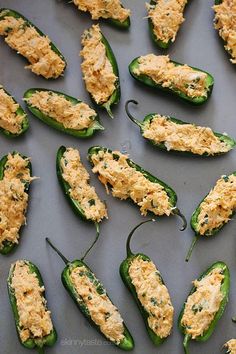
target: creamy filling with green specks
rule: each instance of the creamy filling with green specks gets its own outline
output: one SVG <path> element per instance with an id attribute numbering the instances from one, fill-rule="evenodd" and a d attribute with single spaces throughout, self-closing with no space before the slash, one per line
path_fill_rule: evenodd
<path id="1" fill-rule="evenodd" d="M 233 339 L 229 340 L 229 341 L 225 343 L 224 347 L 226 347 L 227 351 L 227 353 L 234 354 L 236 354 L 236 339 Z"/>
<path id="2" fill-rule="evenodd" d="M 0 86 L 0 127 L 3 129 L 8 131 L 13 134 L 17 134 L 21 132 L 22 128 L 22 124 L 25 118 L 24 114 L 21 115 L 16 112 L 20 108 L 19 104 L 14 101 L 12 97 L 7 94 Z"/>

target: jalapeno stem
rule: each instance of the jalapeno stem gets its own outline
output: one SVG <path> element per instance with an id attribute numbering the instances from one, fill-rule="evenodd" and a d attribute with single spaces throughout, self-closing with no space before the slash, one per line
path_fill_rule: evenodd
<path id="1" fill-rule="evenodd" d="M 132 230 L 129 234 L 126 242 L 126 247 L 127 255 L 128 257 L 133 255 L 133 254 L 130 247 L 130 242 L 132 237 L 134 233 L 137 229 L 138 228 L 142 225 L 146 223 L 151 221 L 155 221 L 154 219 L 150 219 L 145 221 L 144 221 L 140 223 L 136 226 Z"/>
<path id="2" fill-rule="evenodd" d="M 60 257 L 64 262 L 66 264 L 70 263 L 68 259 L 53 245 L 48 237 L 46 237 L 46 241 L 54 250 Z"/>
<path id="3" fill-rule="evenodd" d="M 194 247 L 198 239 L 198 235 L 196 235 L 193 239 L 193 240 L 190 247 L 186 257 L 185 261 L 188 262 L 190 258 Z"/>
<path id="4" fill-rule="evenodd" d="M 128 104 L 129 105 L 131 103 L 136 104 L 134 105 L 138 105 L 138 102 L 135 100 L 128 100 L 125 104 L 125 110 L 128 116 L 131 120 L 133 122 L 139 126 L 140 127 L 142 127 L 142 122 L 141 122 L 132 116 L 129 110 Z"/>
<path id="5" fill-rule="evenodd" d="M 37 352 L 40 354 L 44 354 L 45 352 L 44 348 L 42 347 L 37 347 Z"/>
<path id="6" fill-rule="evenodd" d="M 187 225 L 187 221 L 185 217 L 180 211 L 178 208 L 175 208 L 172 210 L 173 214 L 174 214 L 178 216 L 182 219 L 183 224 L 181 228 L 180 227 L 180 231 L 184 231 L 186 229 Z"/>
<path id="7" fill-rule="evenodd" d="M 189 334 L 186 334 L 184 338 L 183 345 L 185 354 L 189 354 L 188 343 L 190 338 L 191 338 Z"/>
<path id="8" fill-rule="evenodd" d="M 84 259 L 90 251 L 97 241 L 99 237 L 100 233 L 99 224 L 97 223 L 95 223 L 96 231 L 96 237 L 94 241 L 91 245 L 87 250 L 84 255 L 81 259 L 83 261 Z"/>
<path id="9" fill-rule="evenodd" d="M 234 316 L 233 318 L 232 316 L 232 320 L 231 318 L 232 322 L 236 323 L 236 316 Z"/>
<path id="10" fill-rule="evenodd" d="M 111 105 L 109 101 L 107 102 L 102 105 L 106 110 L 109 116 L 113 119 L 114 118 L 113 114 L 111 110 Z"/>

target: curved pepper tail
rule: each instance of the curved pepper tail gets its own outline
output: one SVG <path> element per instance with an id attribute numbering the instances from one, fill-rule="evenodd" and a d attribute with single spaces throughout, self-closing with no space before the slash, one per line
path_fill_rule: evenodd
<path id="1" fill-rule="evenodd" d="M 190 258 L 194 247 L 198 239 L 198 235 L 196 235 L 193 239 L 193 240 L 190 247 L 186 257 L 185 261 L 188 262 Z"/>
<path id="2" fill-rule="evenodd" d="M 131 120 L 133 123 L 137 124 L 140 128 L 142 127 L 142 123 L 138 120 L 132 116 L 129 110 L 129 107 L 128 107 L 130 103 L 132 103 L 136 105 L 138 105 L 138 102 L 137 101 L 132 99 L 133 100 L 128 100 L 125 104 L 125 110 L 128 116 Z"/>
<path id="3" fill-rule="evenodd" d="M 178 216 L 182 219 L 183 224 L 181 228 L 180 227 L 180 231 L 184 231 L 185 230 L 187 226 L 187 222 L 186 217 L 182 214 L 178 208 L 174 208 L 172 212 L 174 212 L 172 213 Z"/>
<path id="4" fill-rule="evenodd" d="M 236 316 L 235 316 L 231 318 L 232 322 L 236 323 Z"/>
<path id="5" fill-rule="evenodd" d="M 40 354 L 45 354 L 45 351 L 43 347 L 37 347 L 37 352 Z"/>
<path id="6" fill-rule="evenodd" d="M 111 104 L 109 100 L 108 102 L 107 102 L 102 105 L 106 110 L 109 116 L 113 119 L 114 118 L 113 114 L 111 110 Z"/>
<path id="7" fill-rule="evenodd" d="M 99 225 L 98 223 L 95 223 L 96 231 L 96 237 L 92 244 L 91 245 L 86 251 L 84 255 L 81 259 L 82 262 L 84 259 L 93 247 L 98 240 L 100 234 L 100 230 Z"/>
<path id="8" fill-rule="evenodd" d="M 136 230 L 142 225 L 151 221 L 155 221 L 154 219 L 150 219 L 145 221 L 144 221 L 135 226 L 129 234 L 126 242 L 126 246 L 127 256 L 131 256 L 133 254 L 130 247 L 130 242 L 133 235 Z"/>
<path id="9" fill-rule="evenodd" d="M 46 241 L 54 250 L 61 258 L 64 262 L 66 264 L 70 263 L 68 259 L 53 245 L 48 237 L 45 238 Z"/>
<path id="10" fill-rule="evenodd" d="M 188 345 L 190 338 L 191 338 L 189 334 L 186 334 L 184 338 L 183 345 L 185 354 L 190 354 L 188 347 Z"/>

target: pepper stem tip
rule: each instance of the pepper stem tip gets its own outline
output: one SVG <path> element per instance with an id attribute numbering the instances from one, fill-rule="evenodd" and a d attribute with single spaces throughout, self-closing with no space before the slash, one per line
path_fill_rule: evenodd
<path id="1" fill-rule="evenodd" d="M 138 105 L 138 102 L 137 101 L 132 99 L 133 100 L 128 100 L 125 104 L 125 110 L 129 118 L 130 118 L 132 122 L 136 124 L 140 127 L 142 126 L 142 123 L 138 120 L 132 116 L 129 110 L 129 107 L 128 107 L 130 103 L 132 103 L 136 105 Z"/>
<path id="2" fill-rule="evenodd" d="M 100 233 L 100 231 L 99 224 L 97 223 L 95 223 L 96 231 L 96 235 L 95 239 L 91 245 L 86 251 L 82 258 L 81 259 L 82 262 L 84 259 L 93 247 L 97 241 L 99 237 Z"/>
<path id="3" fill-rule="evenodd" d="M 177 215 L 178 216 L 182 219 L 183 224 L 179 230 L 182 231 L 184 231 L 186 229 L 187 225 L 187 221 L 185 216 L 181 212 L 178 208 L 174 208 L 173 210 L 173 214 Z"/>
<path id="4" fill-rule="evenodd" d="M 155 222 L 155 219 L 150 219 L 145 221 L 144 221 L 135 226 L 129 234 L 126 242 L 126 246 L 127 256 L 131 256 L 133 254 L 130 247 L 130 242 L 133 235 L 136 230 L 142 225 L 151 221 Z"/>
<path id="5" fill-rule="evenodd" d="M 186 257 L 185 261 L 188 262 L 190 258 L 195 245 L 198 239 L 198 235 L 194 235 L 196 236 L 194 237 L 188 252 Z"/>
<path id="6" fill-rule="evenodd" d="M 54 250 L 61 258 L 64 262 L 66 264 L 70 263 L 69 262 L 69 261 L 57 248 L 53 245 L 48 237 L 45 238 L 46 241 Z"/>
<path id="7" fill-rule="evenodd" d="M 185 354 L 189 354 L 190 353 L 188 348 L 188 344 L 190 339 L 191 338 L 189 334 L 185 334 L 184 340 L 183 343 L 184 350 Z"/>

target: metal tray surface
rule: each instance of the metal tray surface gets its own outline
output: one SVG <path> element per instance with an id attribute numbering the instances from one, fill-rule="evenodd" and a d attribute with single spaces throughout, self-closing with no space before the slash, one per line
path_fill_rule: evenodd
<path id="1" fill-rule="evenodd" d="M 23 229 L 20 244 L 15 253 L 0 258 L 0 354 L 28 353 L 18 342 L 8 298 L 6 282 L 10 264 L 18 259 L 25 258 L 35 263 L 41 271 L 45 284 L 48 303 L 58 335 L 57 345 L 45 351 L 52 354 L 70 354 L 79 353 L 107 354 L 120 353 L 119 349 L 108 343 L 82 316 L 61 284 L 60 275 L 65 265 L 45 243 L 45 236 L 50 237 L 69 259 L 79 258 L 95 236 L 95 228 L 79 219 L 72 211 L 65 199 L 56 177 L 55 164 L 55 155 L 60 144 L 79 148 L 83 162 L 91 172 L 90 165 L 86 159 L 87 151 L 90 146 L 98 144 L 128 152 L 133 160 L 174 188 L 178 196 L 178 205 L 189 220 L 198 203 L 214 184 L 218 177 L 236 170 L 236 150 L 217 158 L 201 158 L 168 154 L 155 149 L 141 138 L 139 130 L 127 117 L 124 110 L 125 100 L 133 98 L 139 101 L 139 107 L 131 107 L 138 119 L 150 112 L 157 112 L 211 127 L 220 132 L 227 132 L 236 138 L 235 113 L 235 67 L 230 63 L 222 43 L 213 27 L 213 1 L 190 1 L 185 13 L 185 20 L 175 42 L 168 51 L 172 59 L 209 71 L 215 78 L 215 85 L 212 96 L 207 103 L 200 107 L 194 107 L 166 94 L 142 86 L 133 80 L 128 73 L 128 65 L 134 57 L 152 52 L 157 54 L 166 53 L 155 47 L 150 38 L 146 16 L 145 2 L 140 0 L 132 1 L 124 0 L 123 4 L 132 10 L 130 31 L 121 31 L 101 21 L 101 27 L 116 55 L 120 72 L 122 95 L 121 103 L 114 110 L 115 117 L 112 121 L 104 111 L 100 111 L 101 120 L 106 129 L 89 140 L 77 139 L 54 130 L 29 114 L 30 128 L 24 137 L 10 140 L 0 135 L 0 155 L 16 150 L 32 158 L 33 174 L 41 177 L 32 184 L 27 220 L 27 226 Z M 184 260 L 193 236 L 190 226 L 183 232 L 179 231 L 179 218 L 159 218 L 156 223 L 144 225 L 136 234 L 132 243 L 133 249 L 149 255 L 160 270 L 167 285 L 175 308 L 175 318 L 173 332 L 163 345 L 157 348 L 150 341 L 136 305 L 121 280 L 118 272 L 120 263 L 125 257 L 125 240 L 131 228 L 144 219 L 140 214 L 138 208 L 130 203 L 116 199 L 107 194 L 95 175 L 91 174 L 91 181 L 99 194 L 108 204 L 109 220 L 102 223 L 100 240 L 87 258 L 87 262 L 102 281 L 124 318 L 135 340 L 134 354 L 152 353 L 183 354 L 182 337 L 177 327 L 177 317 L 191 287 L 191 282 L 210 265 L 217 260 L 224 260 L 230 268 L 232 282 L 229 303 L 211 338 L 205 343 L 190 343 L 190 354 L 205 353 L 212 354 L 220 353 L 223 343 L 235 336 L 236 325 L 231 322 L 231 317 L 236 314 L 236 227 L 235 218 L 215 237 L 199 241 L 188 264 Z M 91 103 L 82 81 L 79 56 L 81 35 L 84 29 L 90 27 L 92 22 L 89 16 L 78 11 L 75 6 L 64 1 L 0 0 L 0 7 L 9 7 L 22 13 L 54 41 L 67 59 L 68 65 L 64 77 L 56 80 L 45 80 L 24 69 L 25 61 L 13 51 L 0 38 L 0 83 L 20 101 L 25 90 L 31 87 L 44 87 L 62 91 Z"/>

